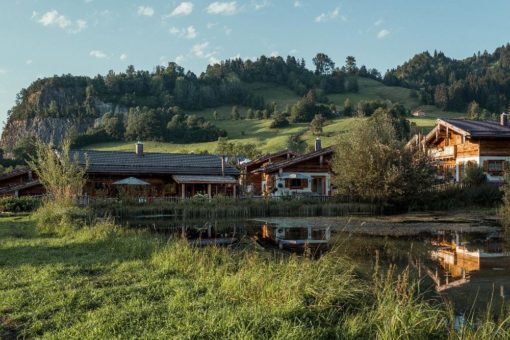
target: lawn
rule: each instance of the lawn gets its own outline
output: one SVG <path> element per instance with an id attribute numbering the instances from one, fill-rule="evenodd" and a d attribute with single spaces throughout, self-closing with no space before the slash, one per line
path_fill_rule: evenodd
<path id="1" fill-rule="evenodd" d="M 377 271 L 371 277 L 357 272 L 356 265 L 347 256 L 341 243 L 318 261 L 302 257 L 275 255 L 247 241 L 236 248 L 193 248 L 184 241 L 141 231 L 126 230 L 105 222 L 66 233 L 59 237 L 39 233 L 31 216 L 19 217 L 0 217 L 0 338 L 56 338 L 60 339 L 159 338 L 207 339 L 218 338 L 248 339 L 271 338 L 283 339 L 378 338 L 384 339 L 403 338 L 409 339 L 442 338 L 491 339 L 496 335 L 504 337 L 509 335 L 508 325 L 487 319 L 480 329 L 465 328 L 465 334 L 457 334 L 450 327 L 453 323 L 444 305 L 430 303 L 417 293 L 407 271 L 401 274 Z"/>

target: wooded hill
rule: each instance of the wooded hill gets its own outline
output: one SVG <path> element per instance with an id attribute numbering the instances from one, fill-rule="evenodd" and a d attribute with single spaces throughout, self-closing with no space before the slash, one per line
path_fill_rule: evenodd
<path id="1" fill-rule="evenodd" d="M 319 53 L 313 60 L 313 69 L 307 68 L 303 59 L 262 56 L 255 61 L 235 59 L 208 66 L 205 72 L 197 76 L 174 63 L 156 67 L 153 72 L 136 70 L 131 66 L 124 72 L 97 76 L 92 78 L 66 75 L 37 80 L 18 94 L 15 106 L 9 112 L 8 120 L 2 136 L 2 148 L 9 152 L 33 136 L 48 141 L 58 142 L 59 131 L 73 130 L 79 146 L 94 144 L 98 147 L 120 149 L 129 148 L 133 140 L 155 141 L 154 147 L 161 151 L 212 151 L 219 137 L 227 137 L 230 141 L 255 144 L 264 152 L 287 146 L 295 136 L 306 143 L 319 134 L 328 142 L 335 134 L 349 129 L 350 116 L 359 112 L 367 114 L 365 109 L 386 103 L 404 105 L 408 114 L 412 111 L 423 111 L 427 116 L 410 119 L 425 130 L 432 126 L 435 117 L 461 116 L 469 109 L 471 118 L 489 118 L 507 107 L 510 99 L 510 48 L 507 44 L 493 53 L 483 52 L 463 60 L 450 59 L 440 52 L 418 54 L 401 66 L 389 71 L 382 78 L 378 70 L 358 67 L 354 57 L 347 57 L 345 65 L 338 67 L 327 55 Z M 322 126 L 313 133 L 308 126 L 317 113 L 322 115 Z"/>

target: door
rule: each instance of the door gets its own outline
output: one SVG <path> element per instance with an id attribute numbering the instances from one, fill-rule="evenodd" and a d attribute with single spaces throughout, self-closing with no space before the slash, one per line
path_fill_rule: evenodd
<path id="1" fill-rule="evenodd" d="M 313 178 L 312 179 L 312 192 L 318 195 L 324 195 L 324 178 L 322 177 L 315 177 Z"/>

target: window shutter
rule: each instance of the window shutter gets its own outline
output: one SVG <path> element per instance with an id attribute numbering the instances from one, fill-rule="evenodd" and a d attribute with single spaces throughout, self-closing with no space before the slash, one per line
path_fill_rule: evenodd
<path id="1" fill-rule="evenodd" d="M 486 172 L 488 172 L 489 168 L 489 162 L 488 160 L 484 160 L 483 163 L 483 170 Z"/>

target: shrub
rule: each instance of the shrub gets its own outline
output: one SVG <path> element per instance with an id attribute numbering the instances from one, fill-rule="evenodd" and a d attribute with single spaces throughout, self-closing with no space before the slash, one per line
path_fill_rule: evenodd
<path id="1" fill-rule="evenodd" d="M 465 176 L 463 179 L 463 181 L 466 185 L 471 186 L 479 186 L 486 183 L 487 181 L 487 177 L 485 173 L 484 172 L 483 168 L 476 165 L 472 165 L 467 167 Z"/>
<path id="2" fill-rule="evenodd" d="M 63 205 L 55 203 L 47 202 L 38 209 L 34 214 L 38 231 L 42 234 L 54 235 L 61 236 L 65 235 L 74 230 L 80 229 L 88 225 L 90 225 L 93 218 L 93 215 L 89 209 L 79 207 L 71 205 Z"/>
<path id="3" fill-rule="evenodd" d="M 30 212 L 36 210 L 40 205 L 40 199 L 31 197 L 21 197 L 17 198 L 13 197 L 6 197 L 1 199 L 0 200 L 0 212 Z"/>

